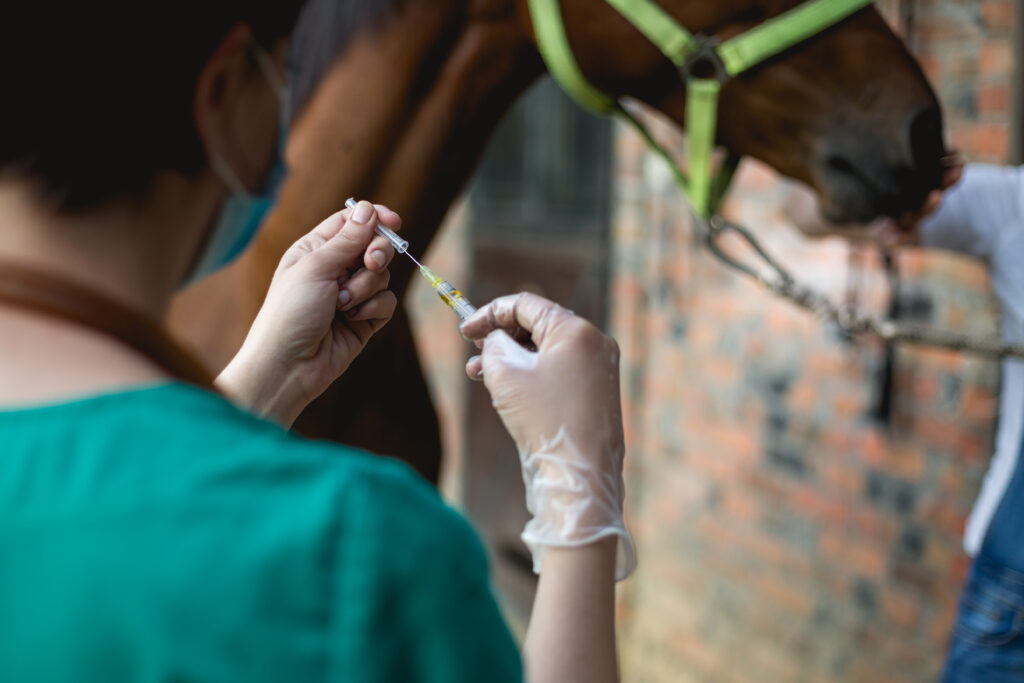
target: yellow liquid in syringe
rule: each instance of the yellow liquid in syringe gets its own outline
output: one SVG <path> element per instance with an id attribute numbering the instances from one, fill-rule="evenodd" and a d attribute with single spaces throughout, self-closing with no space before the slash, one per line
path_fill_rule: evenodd
<path id="1" fill-rule="evenodd" d="M 475 312 L 476 308 L 456 289 L 448 282 L 439 277 L 427 267 L 417 263 L 422 274 L 445 304 L 455 312 L 463 322 Z"/>

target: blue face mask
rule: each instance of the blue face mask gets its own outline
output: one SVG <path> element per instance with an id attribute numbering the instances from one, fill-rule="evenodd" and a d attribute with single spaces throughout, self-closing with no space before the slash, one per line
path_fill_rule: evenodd
<path id="1" fill-rule="evenodd" d="M 280 138 L 274 161 L 263 190 L 255 194 L 249 192 L 231 167 L 218 155 L 212 156 L 209 162 L 212 170 L 232 193 L 225 201 L 215 226 L 212 230 L 195 265 L 183 285 L 189 285 L 232 263 L 253 241 L 263 220 L 275 202 L 278 190 L 287 172 L 284 160 L 284 152 L 289 114 L 287 93 L 269 55 L 257 44 L 251 46 L 253 56 L 281 103 L 280 124 Z"/>

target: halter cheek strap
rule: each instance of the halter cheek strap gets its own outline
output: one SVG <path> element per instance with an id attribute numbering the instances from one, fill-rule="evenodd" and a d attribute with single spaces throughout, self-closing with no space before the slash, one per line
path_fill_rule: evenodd
<path id="1" fill-rule="evenodd" d="M 0 304 L 15 307 L 56 318 L 105 334 L 150 359 L 174 378 L 202 388 L 213 389 L 213 377 L 205 368 L 171 338 L 156 321 L 100 294 L 58 276 L 10 263 L 0 263 Z"/>
<path id="2" fill-rule="evenodd" d="M 718 101 L 722 85 L 731 78 L 826 29 L 871 4 L 871 0 L 810 0 L 722 43 L 713 38 L 692 35 L 653 0 L 606 0 L 663 53 L 678 68 L 687 88 L 686 117 L 689 176 L 683 172 L 673 158 L 652 136 L 643 124 L 633 116 L 615 99 L 592 85 L 582 73 L 569 44 L 558 0 L 528 0 L 538 48 L 551 74 L 566 92 L 582 106 L 594 112 L 621 116 L 637 130 L 654 152 L 667 161 L 677 182 L 696 212 L 705 219 L 715 212 L 730 183 L 739 161 L 739 156 L 729 155 L 716 173 L 712 175 L 712 158 L 715 144 Z M 697 77 L 692 73 L 697 64 L 708 65 L 714 72 L 714 78 Z"/>

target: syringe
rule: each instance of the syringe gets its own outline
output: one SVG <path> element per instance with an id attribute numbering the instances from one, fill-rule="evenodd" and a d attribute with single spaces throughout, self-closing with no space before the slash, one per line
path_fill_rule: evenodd
<path id="1" fill-rule="evenodd" d="M 447 305 L 458 315 L 463 322 L 471 316 L 477 310 L 452 284 L 436 275 L 433 271 L 422 264 L 408 252 L 409 243 L 401 238 L 395 233 L 378 222 L 374 232 L 390 240 L 396 251 L 409 257 L 418 268 L 423 277 L 428 281 L 441 299 Z M 359 203 L 353 198 L 346 200 L 346 207 L 353 208 Z"/>
<path id="2" fill-rule="evenodd" d="M 393 231 L 378 222 L 375 228 L 375 232 L 389 240 L 397 252 L 402 254 L 407 253 L 409 245 L 408 241 L 404 240 Z M 349 198 L 344 205 L 348 208 L 353 208 L 359 203 L 353 198 Z"/>
<path id="3" fill-rule="evenodd" d="M 416 259 L 409 255 L 412 260 L 418 265 L 421 273 L 430 283 L 439 296 L 459 317 L 463 323 L 477 310 L 453 285 L 438 276 L 425 266 L 419 263 Z"/>

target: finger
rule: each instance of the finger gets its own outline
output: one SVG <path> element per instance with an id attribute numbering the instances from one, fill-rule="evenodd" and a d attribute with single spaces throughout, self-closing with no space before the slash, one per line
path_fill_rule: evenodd
<path id="1" fill-rule="evenodd" d="M 925 201 L 920 213 L 919 219 L 923 218 L 935 212 L 940 206 L 943 200 L 943 195 L 941 191 L 936 190 L 929 193 Z"/>
<path id="2" fill-rule="evenodd" d="M 397 298 L 395 294 L 387 289 L 376 294 L 364 303 L 345 312 L 345 318 L 350 321 L 381 321 L 381 325 L 391 319 L 397 306 Z"/>
<path id="3" fill-rule="evenodd" d="M 375 208 L 377 212 L 379 221 L 390 229 L 397 232 L 401 230 L 403 222 L 400 216 L 389 208 L 380 204 L 374 204 Z"/>
<path id="4" fill-rule="evenodd" d="M 465 367 L 467 376 L 474 381 L 482 381 L 483 375 L 483 361 L 481 356 L 477 355 L 471 357 L 467 362 Z"/>
<path id="5" fill-rule="evenodd" d="M 333 214 L 323 221 L 308 234 L 320 238 L 320 244 L 334 237 L 343 227 L 349 219 L 352 212 L 349 208 Z"/>
<path id="6" fill-rule="evenodd" d="M 346 311 L 362 304 L 379 292 L 386 289 L 390 280 L 390 270 L 375 272 L 363 269 L 342 282 L 338 297 L 338 310 Z"/>
<path id="7" fill-rule="evenodd" d="M 312 252 L 337 234 L 345 224 L 351 211 L 347 209 L 346 210 L 334 213 L 319 224 L 311 231 L 304 235 L 289 248 L 283 257 L 279 265 L 279 269 L 289 268 L 299 261 L 306 255 Z"/>
<path id="8" fill-rule="evenodd" d="M 543 346 L 545 339 L 556 326 L 574 317 L 570 312 L 557 304 L 537 295 L 525 293 L 502 297 L 488 304 L 479 310 L 462 325 L 461 332 L 467 338 L 474 341 L 485 337 L 496 329 L 513 330 L 518 326 L 526 330 L 538 347 Z"/>
<path id="9" fill-rule="evenodd" d="M 374 238 L 374 227 L 376 223 L 376 213 L 372 205 L 367 202 L 361 202 L 353 209 L 349 218 L 333 236 L 315 249 L 307 258 L 314 278 L 340 280 L 349 270 L 362 264 L 364 254 Z"/>
<path id="10" fill-rule="evenodd" d="M 481 355 L 481 377 L 490 390 L 506 383 L 510 376 L 521 372 L 534 370 L 537 366 L 540 357 L 538 353 L 526 349 L 519 345 L 506 331 L 500 330 L 491 333 L 486 337 Z"/>
<path id="11" fill-rule="evenodd" d="M 366 268 L 372 271 L 380 271 L 387 268 L 395 255 L 395 249 L 391 242 L 386 238 L 378 235 L 370 244 L 364 255 L 363 263 Z"/>
<path id="12" fill-rule="evenodd" d="M 959 164 L 945 170 L 943 174 L 941 183 L 944 190 L 956 185 L 961 180 L 963 173 L 963 164 Z"/>
<path id="13" fill-rule="evenodd" d="M 352 317 L 352 313 L 338 314 L 332 324 L 334 343 L 340 349 L 347 345 L 352 349 L 358 350 L 364 347 L 372 336 L 389 322 L 397 306 L 397 297 L 391 292 L 382 292 L 379 296 L 380 301 L 367 302 L 363 307 L 369 307 L 366 312 L 373 315 L 362 320 L 358 316 Z"/>
<path id="14" fill-rule="evenodd" d="M 332 324 L 333 344 L 338 350 L 339 355 L 355 356 L 363 349 L 372 337 L 388 321 L 349 321 L 341 313 Z"/>

